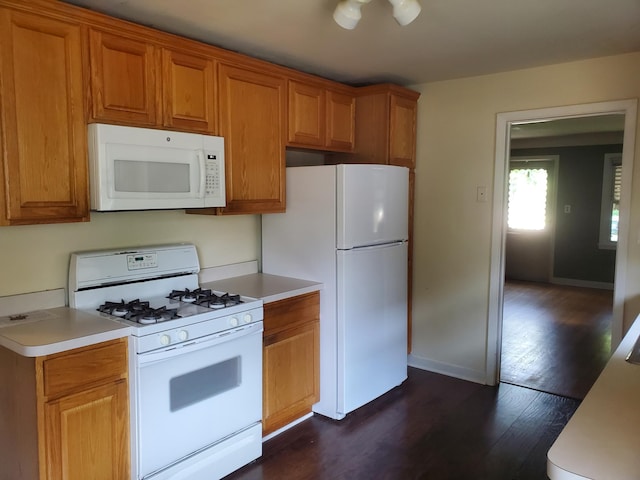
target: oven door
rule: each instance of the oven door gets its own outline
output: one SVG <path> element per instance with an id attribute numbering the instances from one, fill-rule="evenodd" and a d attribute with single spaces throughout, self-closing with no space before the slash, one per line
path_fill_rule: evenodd
<path id="1" fill-rule="evenodd" d="M 138 451 L 139 479 L 179 463 L 212 446 L 221 440 L 261 420 L 262 410 L 262 321 L 231 331 L 198 339 L 185 345 L 137 355 L 137 387 Z"/>

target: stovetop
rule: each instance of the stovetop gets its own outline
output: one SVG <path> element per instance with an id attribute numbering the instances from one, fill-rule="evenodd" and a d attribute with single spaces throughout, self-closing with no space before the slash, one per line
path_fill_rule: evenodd
<path id="1" fill-rule="evenodd" d="M 131 249 L 79 252 L 72 254 L 70 262 L 69 287 L 69 306 L 125 324 L 130 327 L 136 352 L 140 353 L 157 348 L 171 346 L 204 336 L 215 334 L 261 321 L 263 317 L 262 300 L 230 293 L 212 291 L 200 288 L 198 281 L 199 263 L 194 244 L 177 244 L 151 247 L 140 247 Z"/>

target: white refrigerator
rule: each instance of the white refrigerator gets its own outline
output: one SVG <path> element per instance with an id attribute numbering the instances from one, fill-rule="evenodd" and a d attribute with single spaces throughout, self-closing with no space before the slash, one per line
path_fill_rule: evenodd
<path id="1" fill-rule="evenodd" d="M 313 408 L 314 412 L 337 419 L 378 397 L 407 379 L 407 306 L 408 168 L 383 165 L 350 164 L 296 167 L 286 168 L 286 213 L 262 215 L 262 269 L 264 273 L 293 277 L 322 282 L 320 314 L 320 400 Z"/>

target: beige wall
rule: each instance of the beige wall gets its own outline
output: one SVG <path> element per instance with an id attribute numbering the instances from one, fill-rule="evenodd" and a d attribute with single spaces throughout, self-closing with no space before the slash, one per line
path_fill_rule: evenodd
<path id="1" fill-rule="evenodd" d="M 412 364 L 457 376 L 483 382 L 486 376 L 485 369 L 488 316 L 493 174 L 495 159 L 495 127 L 497 113 L 635 98 L 640 97 L 640 52 L 630 54 L 462 79 L 423 84 L 411 87 L 421 92 L 418 111 L 415 224 Z M 637 133 L 631 215 L 625 312 L 626 326 L 640 311 L 640 247 L 638 240 L 640 229 L 640 133 Z M 476 203 L 476 187 L 489 186 L 488 203 Z"/>
<path id="2" fill-rule="evenodd" d="M 173 211 L 122 212 L 101 213 L 93 212 L 89 223 L 8 227 L 0 227 L 0 296 L 55 289 L 66 287 L 70 252 L 74 251 L 180 242 L 190 242 L 197 246 L 201 267 L 208 267 L 258 259 L 260 254 L 260 217 L 255 215 L 217 217 L 185 214 L 183 210 Z"/>

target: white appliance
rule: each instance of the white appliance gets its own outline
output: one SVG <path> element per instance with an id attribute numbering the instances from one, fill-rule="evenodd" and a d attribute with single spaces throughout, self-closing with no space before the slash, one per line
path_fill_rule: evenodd
<path id="1" fill-rule="evenodd" d="M 353 164 L 349 165 L 287 167 L 287 213 L 262 215 L 263 272 L 312 280 L 322 282 L 320 321 L 320 401 L 312 408 L 316 412 L 337 420 L 403 382 L 407 377 L 407 297 L 408 169 L 403 167 Z"/>
<path id="2" fill-rule="evenodd" d="M 99 211 L 196 208 L 226 206 L 225 189 L 224 138 L 198 134 L 94 123 L 88 126 L 91 208 Z"/>
<path id="3" fill-rule="evenodd" d="M 158 246 L 75 253 L 71 255 L 69 282 L 69 306 L 102 316 L 108 321 L 120 321 L 133 328 L 130 343 L 130 366 L 132 470 L 135 480 L 212 480 L 221 478 L 260 456 L 262 452 L 262 351 L 263 311 L 262 301 L 253 298 L 201 289 L 198 285 L 199 263 L 195 246 L 188 244 Z"/>

